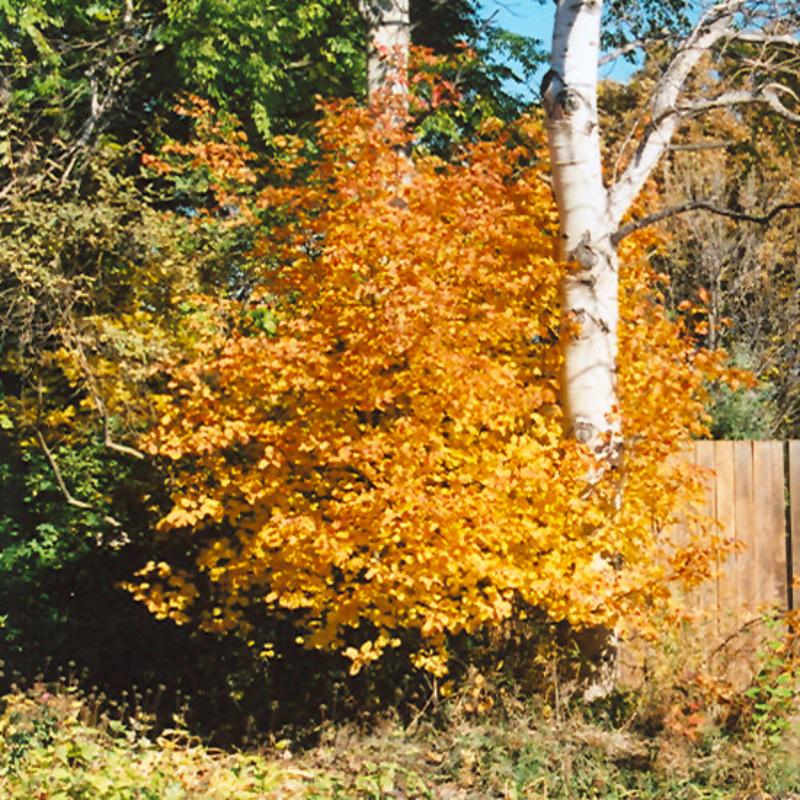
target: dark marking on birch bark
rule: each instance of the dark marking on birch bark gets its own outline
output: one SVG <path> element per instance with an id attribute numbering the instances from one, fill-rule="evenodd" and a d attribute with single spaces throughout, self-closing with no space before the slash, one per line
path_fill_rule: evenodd
<path id="1" fill-rule="evenodd" d="M 591 233 L 587 230 L 582 236 L 580 241 L 576 247 L 568 253 L 568 259 L 574 261 L 578 262 L 582 269 L 589 271 L 598 263 L 599 258 L 597 254 L 591 247 Z"/>
<path id="2" fill-rule="evenodd" d="M 581 95 L 573 89 L 566 87 L 556 96 L 556 101 L 566 115 L 570 115 L 576 113 L 580 107 L 582 99 Z"/>
<path id="3" fill-rule="evenodd" d="M 540 87 L 540 93 L 543 98 L 546 98 L 549 90 L 554 80 L 558 80 L 563 83 L 561 77 L 558 72 L 551 69 L 545 73 L 542 79 Z"/>
<path id="4" fill-rule="evenodd" d="M 610 327 L 606 321 L 598 317 L 592 316 L 591 318 L 595 324 L 602 332 L 606 334 L 610 332 Z"/>
<path id="5" fill-rule="evenodd" d="M 592 423 L 585 421 L 576 421 L 574 428 L 574 436 L 577 441 L 582 444 L 587 444 L 592 441 L 596 434 L 596 428 Z"/>
<path id="6" fill-rule="evenodd" d="M 571 322 L 575 324 L 576 330 L 572 331 L 571 336 L 572 341 L 579 341 L 588 337 L 585 322 L 592 316 L 583 308 L 569 310 L 568 316 Z"/>
<path id="7" fill-rule="evenodd" d="M 587 338 L 589 334 L 584 323 L 588 322 L 591 323 L 597 329 L 606 334 L 610 333 L 610 327 L 608 323 L 600 317 L 594 315 L 584 308 L 578 308 L 569 310 L 569 316 L 572 321 L 578 325 L 579 329 L 572 337 L 575 341 Z"/>

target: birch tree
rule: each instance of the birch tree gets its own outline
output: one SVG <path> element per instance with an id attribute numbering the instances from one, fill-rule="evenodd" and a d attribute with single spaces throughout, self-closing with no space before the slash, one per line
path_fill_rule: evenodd
<path id="1" fill-rule="evenodd" d="M 570 433 L 593 448 L 604 459 L 613 464 L 621 452 L 621 435 L 617 409 L 618 245 L 628 233 L 670 215 L 704 206 L 691 202 L 633 220 L 628 218 L 636 200 L 684 121 L 721 106 L 737 107 L 760 104 L 791 121 L 800 122 L 800 103 L 789 82 L 796 70 L 800 16 L 795 3 L 782 0 L 723 0 L 701 3 L 641 3 L 620 18 L 618 3 L 599 0 L 557 0 L 550 66 L 541 88 L 546 113 L 554 194 L 559 213 L 561 258 L 576 264 L 562 285 L 562 403 Z M 598 75 L 602 62 L 644 46 L 632 21 L 638 12 L 644 18 L 648 9 L 661 15 L 656 32 L 666 56 L 638 125 L 627 135 L 633 150 L 620 174 L 610 174 L 603 163 L 598 112 Z M 724 90 L 715 85 L 703 96 L 691 80 L 702 63 L 726 60 L 734 64 L 731 81 Z M 610 54 L 603 45 L 615 41 L 620 49 Z M 613 36 L 607 22 L 616 14 Z"/>
<path id="2" fill-rule="evenodd" d="M 388 90 L 402 95 L 407 92 L 406 76 L 411 34 L 409 0 L 359 0 L 360 9 L 365 22 L 367 33 L 367 94 L 371 103 L 383 91 Z"/>

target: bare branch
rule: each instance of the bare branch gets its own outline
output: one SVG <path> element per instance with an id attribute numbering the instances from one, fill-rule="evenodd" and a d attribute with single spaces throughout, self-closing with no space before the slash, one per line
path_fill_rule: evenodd
<path id="1" fill-rule="evenodd" d="M 93 511 L 96 513 L 101 513 L 91 504 L 73 497 L 66 484 L 54 455 L 48 445 L 40 429 L 37 427 L 36 432 L 37 438 L 51 469 L 60 490 L 65 500 L 68 505 L 82 510 Z M 103 520 L 112 526 L 118 528 L 123 525 L 115 518 L 106 514 L 101 514 Z"/>
<path id="2" fill-rule="evenodd" d="M 65 155 L 66 166 L 59 181 L 59 187 L 63 187 L 81 157 L 86 153 L 93 141 L 107 123 L 107 114 L 119 100 L 117 96 L 124 80 L 141 57 L 139 53 L 134 53 L 134 55 L 120 62 L 116 68 L 116 72 L 111 72 L 111 63 L 101 63 L 90 73 L 90 112 L 84 124 L 81 134 Z M 107 88 L 101 98 L 98 76 L 102 72 L 112 73 Z"/>
<path id="3" fill-rule="evenodd" d="M 722 140 L 720 141 L 715 141 L 691 143 L 684 143 L 670 144 L 669 151 L 674 152 L 694 152 L 711 150 L 716 149 L 722 149 L 736 145 L 736 140 Z"/>
<path id="4" fill-rule="evenodd" d="M 615 226 L 620 221 L 638 195 L 654 168 L 669 146 L 682 116 L 676 106 L 687 79 L 706 53 L 731 30 L 736 14 L 744 6 L 745 0 L 722 0 L 711 7 L 701 16 L 691 33 L 673 57 L 657 84 L 652 101 L 652 121 L 643 136 L 640 146 L 619 181 L 608 190 L 608 220 Z"/>
<path id="5" fill-rule="evenodd" d="M 676 110 L 683 115 L 693 115 L 717 108 L 751 104 L 767 104 L 773 112 L 795 123 L 800 123 L 800 114 L 792 111 L 785 106 L 779 95 L 788 94 L 793 100 L 798 100 L 797 96 L 789 87 L 776 83 L 770 83 L 751 91 L 743 90 L 737 90 L 726 92 L 716 97 L 681 104 Z"/>
<path id="6" fill-rule="evenodd" d="M 659 35 L 633 40 L 618 48 L 603 55 L 598 62 L 599 67 L 605 66 L 630 53 L 656 42 L 670 41 L 673 37 L 665 30 Z"/>
<path id="7" fill-rule="evenodd" d="M 628 236 L 635 232 L 668 218 L 692 211 L 702 210 L 738 221 L 747 222 L 762 225 L 768 225 L 777 215 L 786 211 L 800 209 L 800 203 L 782 203 L 775 206 L 766 213 L 761 215 L 736 211 L 716 204 L 706 200 L 692 200 L 675 206 L 670 207 L 630 222 L 620 227 L 612 237 L 612 242 L 616 245 Z"/>
<path id="8" fill-rule="evenodd" d="M 743 30 L 738 32 L 734 30 L 727 33 L 724 37 L 730 41 L 737 41 L 745 43 L 760 44 L 783 45 L 795 48 L 800 47 L 800 41 L 795 35 L 789 34 L 777 35 L 779 34 L 771 34 L 764 31 Z"/>
<path id="9" fill-rule="evenodd" d="M 763 96 L 764 100 L 773 112 L 795 123 L 800 123 L 800 114 L 787 109 L 779 97 L 779 93 L 783 94 L 787 94 L 797 102 L 799 97 L 788 87 L 777 83 L 772 83 L 763 88 L 761 93 Z"/>
<path id="10" fill-rule="evenodd" d="M 146 455 L 135 448 L 117 443 L 112 438 L 109 432 L 108 425 L 108 417 L 105 413 L 103 417 L 104 427 L 104 445 L 109 449 L 118 453 L 130 456 L 139 460 L 144 460 Z"/>

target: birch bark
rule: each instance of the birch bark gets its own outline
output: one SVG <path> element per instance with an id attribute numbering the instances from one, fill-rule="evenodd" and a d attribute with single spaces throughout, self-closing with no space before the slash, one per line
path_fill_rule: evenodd
<path id="1" fill-rule="evenodd" d="M 621 237 L 621 222 L 669 146 L 682 119 L 707 107 L 760 102 L 791 120 L 800 117 L 781 104 L 776 84 L 755 85 L 749 91 L 729 92 L 704 104 L 682 100 L 688 78 L 704 57 L 720 42 L 763 40 L 767 46 L 777 38 L 758 27 L 765 19 L 782 20 L 785 6 L 776 0 L 748 5 L 748 0 L 718 0 L 707 5 L 688 36 L 676 49 L 655 86 L 650 105 L 650 122 L 641 134 L 637 150 L 617 182 L 607 189 L 603 181 L 597 103 L 598 71 L 603 0 L 557 0 L 550 68 L 541 87 L 546 114 L 554 193 L 560 220 L 559 257 L 576 265 L 563 282 L 561 297 L 563 329 L 561 338 L 563 355 L 561 399 L 570 434 L 593 447 L 600 457 L 613 464 L 622 453 L 617 388 L 618 270 L 616 246 Z M 781 45 L 798 47 L 800 23 L 793 18 L 793 35 L 777 37 Z"/>
<path id="2" fill-rule="evenodd" d="M 367 27 L 367 93 L 370 104 L 382 93 L 388 90 L 402 96 L 407 95 L 407 69 L 410 44 L 410 21 L 409 0 L 359 0 L 361 12 Z"/>
<path id="3" fill-rule="evenodd" d="M 541 85 L 546 113 L 554 193 L 560 220 L 559 257 L 576 265 L 563 281 L 561 293 L 563 362 L 561 386 L 561 400 L 571 435 L 610 459 L 619 449 L 619 425 L 616 419 L 617 389 L 618 268 L 615 249 L 610 238 L 613 232 L 608 215 L 608 196 L 603 183 L 597 103 L 597 91 L 602 5 L 601 0 L 559 0 L 556 12 L 550 69 Z"/>

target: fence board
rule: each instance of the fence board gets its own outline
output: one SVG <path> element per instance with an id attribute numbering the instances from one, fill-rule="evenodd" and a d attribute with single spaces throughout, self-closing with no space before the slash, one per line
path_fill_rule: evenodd
<path id="1" fill-rule="evenodd" d="M 791 544 L 789 549 L 792 566 L 790 577 L 795 579 L 800 578 L 800 441 L 789 441 L 788 446 L 789 463 L 788 468 L 789 481 L 790 521 Z M 795 586 L 791 591 L 792 605 L 794 609 L 800 608 L 800 587 Z"/>
<path id="2" fill-rule="evenodd" d="M 771 464 L 769 456 L 768 443 L 761 441 L 753 441 L 753 490 L 756 519 L 754 532 L 752 561 L 755 578 L 755 605 L 759 606 L 768 590 L 766 573 L 768 573 L 763 552 L 766 548 L 768 538 L 771 542 L 770 532 L 768 528 L 769 518 L 764 512 L 771 500 L 770 484 L 771 480 Z"/>
<path id="3" fill-rule="evenodd" d="M 794 563 L 794 574 L 800 574 L 800 441 L 789 444 L 790 509 L 791 529 L 796 533 L 792 540 L 786 526 L 784 451 L 782 442 L 758 441 L 697 441 L 688 456 L 693 463 L 711 471 L 700 511 L 717 519 L 721 533 L 744 545 L 743 551 L 722 558 L 716 580 L 708 581 L 690 596 L 690 601 L 711 618 L 716 617 L 717 633 L 745 621 L 767 606 L 788 607 L 789 563 Z M 800 587 L 792 595 L 800 603 Z M 685 538 L 685 531 L 676 538 Z"/>
<path id="4" fill-rule="evenodd" d="M 783 450 L 781 442 L 754 442 L 754 471 L 756 499 L 757 565 L 759 580 L 759 603 L 785 605 L 786 588 L 785 522 L 783 459 Z"/>
<path id="5" fill-rule="evenodd" d="M 733 441 L 717 441 L 715 445 L 716 497 L 716 517 L 721 525 L 721 534 L 727 538 L 733 539 L 737 537 L 735 508 L 736 504 L 735 448 Z M 717 602 L 722 622 L 723 615 L 735 617 L 740 602 L 739 591 L 740 571 L 747 566 L 735 551 L 722 558 L 718 564 L 719 574 L 717 579 L 718 593 Z M 724 632 L 729 633 L 727 623 Z"/>
<path id="6" fill-rule="evenodd" d="M 736 537 L 744 546 L 744 551 L 737 559 L 737 584 L 738 608 L 734 610 L 735 614 L 755 611 L 757 599 L 755 560 L 756 547 L 755 534 L 755 501 L 753 487 L 753 442 L 737 441 L 734 445 L 735 477 L 735 507 L 734 512 Z"/>
<path id="7" fill-rule="evenodd" d="M 718 617 L 717 594 L 717 580 L 710 580 L 701 584 L 696 591 L 696 598 L 692 596 L 691 600 L 699 605 L 699 610 L 705 611 L 709 618 L 716 622 Z M 695 446 L 695 464 L 713 472 L 715 468 L 715 443 L 711 441 L 696 441 Z M 712 476 L 706 483 L 704 505 L 700 508 L 703 514 L 714 517 L 716 507 L 716 482 Z"/>
<path id="8" fill-rule="evenodd" d="M 768 558 L 772 576 L 772 595 L 765 597 L 765 601 L 776 604 L 783 608 L 788 608 L 788 578 L 785 479 L 783 442 L 778 441 L 769 442 L 771 469 L 770 500 L 765 512 L 770 520 L 769 528 L 770 538 L 766 543 L 764 553 Z"/>

